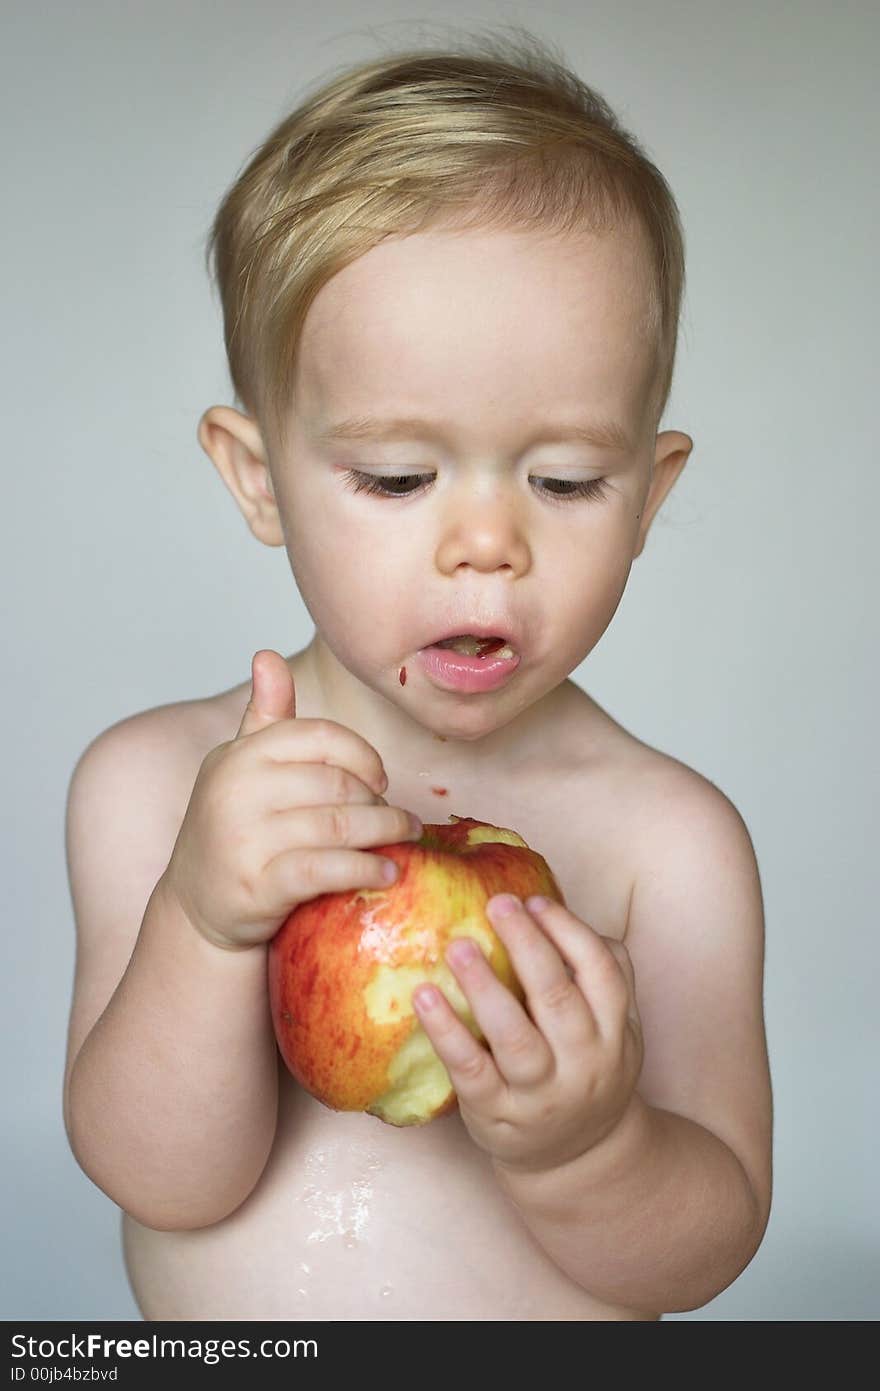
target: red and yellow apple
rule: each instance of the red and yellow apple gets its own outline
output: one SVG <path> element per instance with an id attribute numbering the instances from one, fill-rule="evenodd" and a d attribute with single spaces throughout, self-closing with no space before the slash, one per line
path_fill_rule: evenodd
<path id="1" fill-rule="evenodd" d="M 268 973 L 272 1019 L 281 1056 L 301 1086 L 331 1109 L 367 1112 L 394 1126 L 422 1124 L 454 1108 L 457 1098 L 448 1074 L 412 1008 L 412 990 L 422 982 L 436 983 L 477 1039 L 484 1039 L 467 1000 L 443 956 L 448 942 L 463 935 L 477 940 L 497 976 L 521 1001 L 525 998 L 506 951 L 484 911 L 494 894 L 511 891 L 523 900 L 534 893 L 565 902 L 546 860 L 512 830 L 452 815 L 450 824 L 425 824 L 421 840 L 377 847 L 375 852 L 398 862 L 399 878 L 387 888 L 322 894 L 297 906 L 269 944 Z"/>

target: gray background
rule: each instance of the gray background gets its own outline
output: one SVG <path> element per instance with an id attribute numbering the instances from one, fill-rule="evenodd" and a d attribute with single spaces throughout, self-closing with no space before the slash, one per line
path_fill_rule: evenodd
<path id="1" fill-rule="evenodd" d="M 674 394 L 663 424 L 692 434 L 696 448 L 652 533 L 609 631 L 574 677 L 630 730 L 708 776 L 735 802 L 750 828 L 761 869 L 767 921 L 766 1012 L 775 1102 L 775 1201 L 768 1232 L 754 1261 L 727 1292 L 684 1319 L 869 1319 L 880 1313 L 880 1215 L 876 1198 L 877 918 L 867 847 L 876 841 L 876 661 L 869 639 L 877 574 L 876 293 L 876 70 L 880 22 L 876 4 L 627 2 L 451 5 L 439 11 L 409 5 L 187 0 L 138 3 L 6 4 L 2 66 L 4 368 L 6 437 L 2 518 L 5 589 L 3 1010 L 7 1132 L 2 1164 L 5 1244 L 0 1314 L 5 1319 L 139 1318 L 122 1267 L 118 1209 L 79 1171 L 63 1135 L 61 1088 L 75 936 L 62 846 L 66 790 L 75 760 L 97 732 L 137 710 L 212 693 L 247 678 L 256 649 L 295 650 L 313 631 L 283 553 L 255 542 L 196 440 L 197 418 L 210 403 L 230 402 L 218 309 L 202 266 L 203 242 L 218 199 L 270 128 L 320 73 L 444 31 L 515 22 L 562 46 L 566 61 L 605 96 L 669 178 L 685 219 L 689 274 Z"/>

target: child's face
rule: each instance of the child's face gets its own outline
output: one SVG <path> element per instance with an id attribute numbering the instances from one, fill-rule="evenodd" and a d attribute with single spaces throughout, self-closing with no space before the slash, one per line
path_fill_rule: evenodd
<path id="1" fill-rule="evenodd" d="M 285 543 L 301 594 L 318 630 L 323 679 L 346 684 L 349 710 L 354 693 L 377 709 L 376 692 L 421 726 L 452 739 L 484 740 L 554 690 L 597 644 L 614 614 L 651 519 L 685 462 L 693 442 L 675 431 L 656 435 L 648 407 L 655 365 L 651 342 L 642 329 L 649 293 L 643 254 L 634 234 L 556 236 L 493 231 L 433 232 L 384 241 L 325 285 L 310 308 L 301 342 L 295 396 L 284 457 L 273 457 L 268 493 L 262 440 L 249 418 L 223 408 L 214 411 L 238 436 L 237 449 L 222 462 L 202 437 L 257 535 L 269 544 Z M 490 693 L 464 694 L 441 689 L 422 671 L 416 652 L 449 632 L 470 632 L 474 622 L 522 633 L 520 665 L 506 685 Z M 436 432 L 397 438 L 322 438 L 339 421 L 367 415 L 382 418 L 413 416 L 433 421 Z M 631 442 L 623 449 L 552 438 L 553 426 L 615 424 Z M 396 487 L 410 496 L 380 496 L 351 487 L 350 468 L 376 479 L 421 475 Z M 604 497 L 578 497 L 571 485 L 604 478 Z"/>

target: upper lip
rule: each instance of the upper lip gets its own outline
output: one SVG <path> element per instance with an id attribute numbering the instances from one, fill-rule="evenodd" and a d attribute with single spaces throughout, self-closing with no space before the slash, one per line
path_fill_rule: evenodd
<path id="1" fill-rule="evenodd" d="M 519 639 L 517 634 L 510 626 L 503 623 L 478 624 L 469 620 L 462 620 L 458 624 L 449 627 L 433 638 L 427 647 L 450 638 L 464 634 L 472 634 L 478 637 L 496 637 L 503 638 L 515 651 L 519 651 Z"/>

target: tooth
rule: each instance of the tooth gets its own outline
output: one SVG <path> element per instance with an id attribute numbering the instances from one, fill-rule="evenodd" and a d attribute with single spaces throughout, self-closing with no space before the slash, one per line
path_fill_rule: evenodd
<path id="1" fill-rule="evenodd" d="M 454 639 L 443 640 L 439 645 L 455 651 L 462 655 L 496 657 L 511 659 L 516 654 L 507 643 L 493 649 L 492 644 L 493 640 L 473 635 L 462 635 Z"/>

